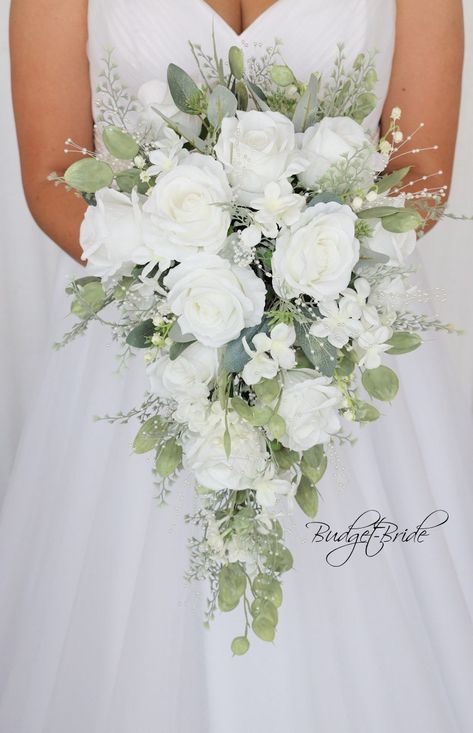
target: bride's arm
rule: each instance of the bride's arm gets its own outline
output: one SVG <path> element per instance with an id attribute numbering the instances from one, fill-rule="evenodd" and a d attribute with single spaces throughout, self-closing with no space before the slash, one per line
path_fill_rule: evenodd
<path id="1" fill-rule="evenodd" d="M 390 86 L 382 117 L 381 130 L 382 134 L 389 126 L 389 119 L 392 108 L 398 105 L 402 110 L 401 127 L 406 137 L 423 122 L 425 126 L 399 152 L 439 145 L 438 149 L 415 154 L 409 153 L 392 162 L 393 168 L 413 166 L 406 183 L 442 170 L 442 174 L 412 185 L 411 190 L 418 190 L 424 187 L 450 186 L 456 141 L 460 101 L 464 38 L 462 4 L 461 0 L 397 0 L 397 20 L 395 52 Z"/>
<path id="2" fill-rule="evenodd" d="M 61 186 L 55 186 L 46 179 L 51 170 L 61 173 L 78 157 L 64 154 L 64 141 L 69 137 L 90 149 L 93 145 L 93 124 L 91 110 L 88 61 L 86 52 L 87 30 L 87 0 L 75 0 L 69 3 L 62 0 L 13 0 L 11 6 L 10 31 L 13 101 L 19 144 L 23 184 L 28 205 L 34 218 L 43 231 L 76 260 L 80 259 L 79 231 L 86 205 L 84 201 Z"/>

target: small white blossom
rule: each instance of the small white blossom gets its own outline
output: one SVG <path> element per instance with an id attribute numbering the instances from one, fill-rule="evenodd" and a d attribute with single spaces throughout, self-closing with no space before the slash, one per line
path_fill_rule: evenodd
<path id="1" fill-rule="evenodd" d="M 272 182 L 267 184 L 264 189 L 264 195 L 253 198 L 250 203 L 251 207 L 257 210 L 254 219 L 257 224 L 259 224 L 265 236 L 273 238 L 277 236 L 279 226 L 283 224 L 290 226 L 296 222 L 305 203 L 304 197 L 293 192 L 292 185 L 286 180 L 278 182 Z"/>
<path id="2" fill-rule="evenodd" d="M 384 325 L 379 327 L 366 331 L 358 338 L 357 343 L 363 353 L 359 363 L 360 366 L 364 366 L 369 369 L 377 368 L 381 363 L 381 355 L 391 347 L 386 343 L 392 336 L 392 330 Z"/>
<path id="3" fill-rule="evenodd" d="M 272 357 L 267 354 L 269 338 L 264 333 L 259 333 L 253 338 L 254 352 L 249 346 L 245 338 L 243 338 L 243 345 L 247 353 L 251 358 L 244 367 L 242 373 L 242 377 L 246 384 L 251 385 L 259 383 L 263 378 L 270 379 L 274 378 L 278 371 L 278 364 Z"/>

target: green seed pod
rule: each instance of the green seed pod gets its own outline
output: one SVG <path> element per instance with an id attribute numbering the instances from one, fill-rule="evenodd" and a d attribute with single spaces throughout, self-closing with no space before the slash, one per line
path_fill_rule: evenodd
<path id="1" fill-rule="evenodd" d="M 410 209 L 406 209 L 382 218 L 382 222 L 383 228 L 392 233 L 405 233 L 409 231 L 415 230 L 422 224 L 423 220 L 420 214 L 415 210 L 411 208 Z"/>
<path id="2" fill-rule="evenodd" d="M 235 90 L 238 102 L 238 108 L 246 112 L 248 106 L 249 98 L 248 91 L 246 85 L 243 80 L 238 80 L 235 86 Z"/>
<path id="3" fill-rule="evenodd" d="M 242 79 L 244 72 L 244 68 L 245 64 L 244 59 L 244 55 L 241 49 L 236 46 L 232 46 L 229 50 L 228 58 L 229 62 L 230 69 L 234 77 L 238 80 Z"/>
<path id="4" fill-rule="evenodd" d="M 232 640 L 231 648 L 233 654 L 240 656 L 246 654 L 249 648 L 250 644 L 248 638 L 244 636 L 236 637 Z"/>
<path id="5" fill-rule="evenodd" d="M 272 81 L 278 85 L 278 86 L 285 87 L 297 82 L 292 71 L 288 66 L 282 65 L 275 65 L 271 67 L 270 73 Z"/>
<path id="6" fill-rule="evenodd" d="M 263 616 L 257 616 L 254 620 L 252 624 L 252 628 L 254 632 L 258 637 L 264 641 L 271 642 L 274 640 L 275 634 L 275 627 L 267 617 Z"/>

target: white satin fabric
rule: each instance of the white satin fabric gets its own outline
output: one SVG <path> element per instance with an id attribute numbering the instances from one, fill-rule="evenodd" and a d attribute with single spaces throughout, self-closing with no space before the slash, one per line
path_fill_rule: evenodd
<path id="1" fill-rule="evenodd" d="M 185 515 L 195 504 L 186 475 L 175 488 L 167 508 L 157 509 L 148 460 L 129 451 L 136 424 L 112 426 L 92 421 L 93 415 L 125 411 L 138 402 L 143 389 L 143 365 L 138 357 L 123 377 L 114 376 L 114 345 L 100 328 L 92 328 L 87 336 L 47 360 L 45 374 L 24 430 L 0 519 L 0 733 L 14 733 L 271 733 L 331 731 L 338 733 L 394 733 L 418 730 L 433 733 L 471 732 L 470 686 L 473 675 L 472 606 L 472 543 L 468 523 L 473 516 L 471 494 L 471 427 L 442 360 L 442 336 L 430 336 L 422 351 L 391 360 L 401 379 L 401 392 L 380 423 L 358 430 L 358 445 L 336 450 L 320 487 L 323 497 L 318 518 L 341 532 L 365 510 L 376 509 L 403 527 L 413 528 L 435 509 L 448 510 L 451 520 L 421 544 L 389 545 L 373 559 L 357 552 L 342 568 L 329 567 L 298 510 L 286 523 L 296 568 L 284 578 L 285 598 L 275 645 L 253 640 L 251 651 L 245 658 L 231 658 L 228 642 L 244 628 L 240 614 L 219 615 L 209 631 L 202 627 L 206 588 L 187 585 L 182 576 L 187 564 Z M 239 37 L 201 0 L 163 1 L 90 0 L 91 84 L 96 85 L 103 49 L 113 45 L 121 76 L 133 89 L 152 76 L 164 77 L 169 61 L 194 69 L 187 38 L 210 50 L 211 19 L 221 50 L 236 42 L 257 54 L 277 36 L 284 40 L 284 58 L 302 78 L 315 68 L 328 72 L 337 41 L 345 41 L 348 58 L 377 45 L 381 98 L 386 92 L 393 46 L 395 4 L 393 0 L 279 0 Z M 58 281 L 52 305 L 57 337 L 67 325 L 63 282 Z"/>

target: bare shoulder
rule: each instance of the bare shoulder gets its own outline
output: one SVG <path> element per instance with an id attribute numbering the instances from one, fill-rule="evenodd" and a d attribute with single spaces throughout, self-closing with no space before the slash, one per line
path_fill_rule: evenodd
<path id="1" fill-rule="evenodd" d="M 10 25 L 10 39 L 13 99 L 23 172 L 28 180 L 40 177 L 54 168 L 59 169 L 65 164 L 63 151 L 64 141 L 69 136 L 90 144 L 92 133 L 88 61 L 86 49 L 88 0 L 75 0 L 69 3 L 62 0 L 13 0 L 11 4 Z"/>
<path id="2" fill-rule="evenodd" d="M 460 104 L 464 43 L 463 10 L 462 0 L 397 0 L 396 41 L 390 85 L 382 120 L 383 130 L 389 125 L 389 113 L 394 105 L 402 108 L 402 127 L 406 134 L 416 129 L 421 121 L 426 125 L 416 137 L 416 147 L 440 146 L 438 151 L 423 154 L 411 159 L 405 158 L 402 164 L 415 166 L 418 173 L 430 173 L 435 170 L 443 170 L 443 179 L 436 180 L 436 185 L 449 184 L 452 170 Z"/>

